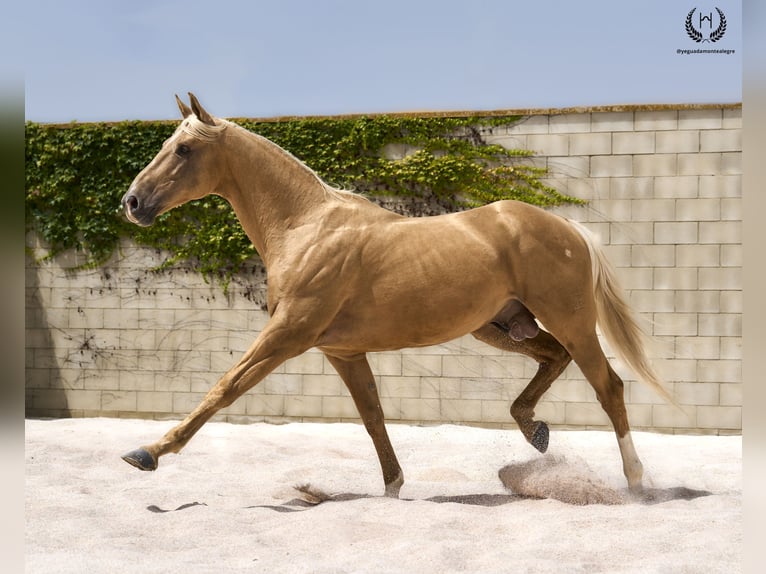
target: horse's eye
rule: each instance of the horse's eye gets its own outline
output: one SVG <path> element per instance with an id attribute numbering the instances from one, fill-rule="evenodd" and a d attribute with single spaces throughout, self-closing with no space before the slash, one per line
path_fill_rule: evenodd
<path id="1" fill-rule="evenodd" d="M 191 149 L 187 145 L 183 144 L 179 144 L 176 148 L 176 153 L 181 156 L 184 156 L 190 153 Z"/>

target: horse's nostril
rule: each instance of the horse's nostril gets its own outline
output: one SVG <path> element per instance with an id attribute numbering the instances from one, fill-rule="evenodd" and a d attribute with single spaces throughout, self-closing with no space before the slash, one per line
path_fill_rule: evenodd
<path id="1" fill-rule="evenodd" d="M 126 206 L 130 212 L 137 210 L 139 207 L 139 202 L 138 198 L 134 195 L 131 195 L 126 198 Z"/>

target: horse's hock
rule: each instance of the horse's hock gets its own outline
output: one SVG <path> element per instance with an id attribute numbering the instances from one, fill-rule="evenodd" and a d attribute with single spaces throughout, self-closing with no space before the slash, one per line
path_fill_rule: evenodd
<path id="1" fill-rule="evenodd" d="M 651 352 L 656 369 L 683 409 L 668 405 L 612 360 L 625 384 L 625 397 L 632 428 L 680 432 L 733 433 L 741 432 L 741 110 L 739 106 L 663 106 L 534 113 L 513 127 L 497 129 L 488 137 L 494 143 L 534 150 L 549 169 L 551 186 L 590 202 L 587 207 L 558 208 L 559 213 L 579 221 L 599 235 L 634 308 L 649 321 L 658 343 Z M 263 308 L 265 279 L 262 269 L 234 281 L 227 295 L 185 268 L 149 273 L 158 262 L 157 254 L 125 242 L 118 254 L 102 268 L 70 273 L 72 253 L 40 264 L 27 257 L 26 406 L 28 416 L 110 416 L 178 419 L 186 415 L 250 345 L 269 319 Z M 425 423 L 456 422 L 497 427 L 516 427 L 509 413 L 510 405 L 538 369 L 535 361 L 497 350 L 467 336 L 443 345 L 369 355 L 387 420 Z M 320 352 L 313 350 L 288 361 L 215 418 L 234 422 L 304 420 L 358 420 L 357 409 L 334 369 Z M 536 416 L 555 427 L 612 428 L 580 370 L 572 363 L 537 405 Z M 45 250 L 31 234 L 26 242 L 39 255 Z"/>

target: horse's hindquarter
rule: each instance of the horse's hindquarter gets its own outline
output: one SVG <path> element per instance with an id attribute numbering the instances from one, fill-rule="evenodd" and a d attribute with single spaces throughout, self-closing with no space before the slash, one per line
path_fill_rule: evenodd
<path id="1" fill-rule="evenodd" d="M 318 346 L 329 351 L 374 351 L 437 344 L 472 332 L 490 321 L 510 299 L 517 297 L 519 234 L 520 227 L 508 205 L 494 204 L 466 212 L 429 218 L 399 218 L 352 230 L 353 240 L 347 247 L 347 260 L 336 288 L 343 291 L 343 303 L 334 319 L 321 337 Z"/>

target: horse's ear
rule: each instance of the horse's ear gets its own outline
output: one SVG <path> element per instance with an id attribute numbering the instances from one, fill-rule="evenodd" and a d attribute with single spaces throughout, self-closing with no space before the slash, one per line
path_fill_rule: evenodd
<path id="1" fill-rule="evenodd" d="M 191 108 L 194 114 L 198 119 L 204 123 L 212 126 L 216 125 L 215 121 L 211 115 L 203 108 L 195 96 L 190 91 L 188 95 L 189 95 L 191 104 Z"/>
<path id="2" fill-rule="evenodd" d="M 181 114 L 184 119 L 188 117 L 193 114 L 192 109 L 187 106 L 176 94 L 175 98 Z"/>

